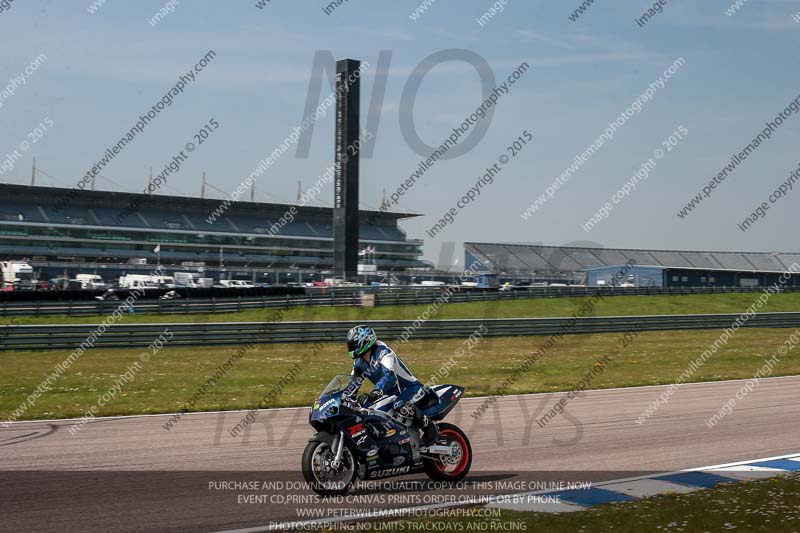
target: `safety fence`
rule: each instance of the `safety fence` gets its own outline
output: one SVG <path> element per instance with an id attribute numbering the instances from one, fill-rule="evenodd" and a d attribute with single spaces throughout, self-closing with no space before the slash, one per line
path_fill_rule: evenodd
<path id="1" fill-rule="evenodd" d="M 483 336 L 505 337 L 510 336 L 543 336 L 563 334 L 624 332 L 634 329 L 645 331 L 711 329 L 728 327 L 740 316 L 736 314 L 693 314 L 689 315 L 664 315 L 569 318 L 527 318 L 409 321 L 378 320 L 369 322 L 384 339 L 397 339 L 408 328 L 412 333 L 411 338 L 418 339 L 466 338 L 482 325 L 487 332 Z M 302 322 L 249 322 L 112 324 L 94 340 L 94 347 L 116 348 L 148 346 L 167 327 L 173 334 L 169 347 L 190 346 L 284 343 L 328 341 L 333 337 L 343 339 L 354 322 L 344 321 L 306 321 Z M 70 349 L 79 347 L 96 327 L 96 323 L 72 325 L 20 325 L 10 329 L 0 343 L 2 349 L 25 350 Z M 743 326 L 777 328 L 800 327 L 800 313 L 761 313 L 748 320 Z"/>
<path id="2" fill-rule="evenodd" d="M 422 288 L 418 289 L 360 288 L 347 288 L 326 290 L 312 289 L 303 294 L 293 294 L 281 296 L 243 296 L 226 298 L 199 298 L 155 299 L 139 298 L 130 310 L 137 313 L 178 314 L 231 312 L 252 309 L 287 308 L 297 306 L 324 306 L 343 307 L 364 305 L 366 295 L 371 306 L 429 304 L 437 301 L 460 302 L 589 296 L 601 294 L 605 296 L 638 295 L 676 295 L 742 293 L 756 293 L 764 290 L 759 287 L 638 287 L 633 288 L 603 287 L 552 286 L 519 288 L 507 291 L 456 287 Z M 83 316 L 109 314 L 120 305 L 119 300 L 78 300 L 67 301 L 0 302 L 0 316 Z M 784 287 L 782 291 L 797 291 L 800 287 Z"/>

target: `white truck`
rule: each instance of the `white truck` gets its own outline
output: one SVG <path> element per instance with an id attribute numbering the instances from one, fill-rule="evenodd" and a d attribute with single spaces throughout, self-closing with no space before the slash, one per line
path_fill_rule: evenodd
<path id="1" fill-rule="evenodd" d="M 105 288 L 105 283 L 100 275 L 94 274 L 77 274 L 75 280 L 81 283 L 81 289 L 101 289 Z"/>
<path id="2" fill-rule="evenodd" d="M 153 281 L 151 275 L 129 274 L 119 277 L 119 283 L 120 287 L 126 289 L 157 289 L 158 287 Z"/>
<path id="3" fill-rule="evenodd" d="M 200 274 L 193 272 L 174 272 L 173 276 L 174 280 L 176 286 L 180 287 L 193 288 L 197 288 L 201 287 L 200 282 Z"/>
<path id="4" fill-rule="evenodd" d="M 161 275 L 152 275 L 150 280 L 159 287 L 162 288 L 174 289 L 176 286 L 175 281 L 173 276 Z"/>
<path id="5" fill-rule="evenodd" d="M 27 262 L 21 261 L 6 261 L 0 263 L 0 268 L 2 271 L 2 287 L 6 289 L 30 290 L 34 288 L 33 269 Z"/>

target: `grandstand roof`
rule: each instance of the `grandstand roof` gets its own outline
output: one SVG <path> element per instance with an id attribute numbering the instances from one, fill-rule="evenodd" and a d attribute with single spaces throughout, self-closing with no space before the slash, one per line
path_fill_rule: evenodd
<path id="1" fill-rule="evenodd" d="M 526 244 L 478 243 L 464 243 L 465 251 L 483 262 L 486 268 L 499 271 L 577 272 L 589 269 L 621 265 L 632 260 L 636 265 L 680 269 L 725 270 L 760 272 L 786 272 L 794 262 L 800 263 L 800 254 L 775 252 L 729 252 L 633 249 L 588 247 L 569 247 Z"/>

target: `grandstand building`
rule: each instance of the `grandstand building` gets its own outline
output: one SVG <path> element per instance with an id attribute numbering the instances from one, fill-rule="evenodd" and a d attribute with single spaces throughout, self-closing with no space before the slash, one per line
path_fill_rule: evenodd
<path id="1" fill-rule="evenodd" d="M 200 271 L 215 279 L 244 278 L 259 282 L 274 282 L 321 280 L 333 267 L 332 208 L 249 202 L 230 202 L 220 216 L 221 200 L 101 191 L 79 191 L 66 203 L 60 200 L 70 193 L 70 189 L 6 184 L 0 184 L 0 194 L 6 199 L 0 209 L 0 260 L 28 259 L 40 279 L 81 272 L 98 273 L 108 282 L 125 273 L 147 273 L 157 261 L 177 271 Z M 397 221 L 419 215 L 411 214 L 361 210 L 359 214 L 360 250 L 369 247 L 368 262 L 387 275 L 407 269 L 430 268 L 430 264 L 421 260 L 422 241 L 408 238 Z"/>
<path id="2" fill-rule="evenodd" d="M 541 281 L 580 284 L 595 286 L 610 283 L 611 277 L 630 261 L 636 266 L 626 269 L 627 275 L 622 281 L 641 286 L 668 287 L 717 286 L 733 287 L 746 286 L 766 286 L 776 282 L 783 272 L 797 271 L 800 266 L 800 253 L 754 252 L 677 251 L 584 247 L 569 247 L 517 244 L 481 243 L 465 243 L 465 263 L 470 264 L 477 260 L 483 267 L 484 271 L 498 274 L 501 279 Z M 794 275 L 787 285 L 800 287 L 800 278 Z"/>

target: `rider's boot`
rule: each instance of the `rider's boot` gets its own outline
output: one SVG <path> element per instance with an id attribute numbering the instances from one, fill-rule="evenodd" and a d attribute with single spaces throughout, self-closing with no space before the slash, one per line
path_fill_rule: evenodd
<path id="1" fill-rule="evenodd" d="M 421 442 L 421 446 L 428 446 L 435 443 L 439 435 L 438 429 L 434 421 L 429 419 L 418 406 L 414 406 L 414 418 L 418 425 L 423 431 Z"/>

